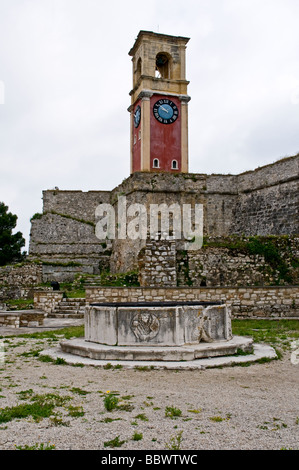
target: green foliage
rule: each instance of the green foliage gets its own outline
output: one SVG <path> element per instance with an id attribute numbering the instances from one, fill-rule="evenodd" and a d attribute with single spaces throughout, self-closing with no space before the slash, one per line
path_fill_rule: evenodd
<path id="1" fill-rule="evenodd" d="M 42 218 L 43 214 L 41 213 L 36 213 L 30 218 L 30 222 L 34 221 L 32 220 L 37 220 Z"/>
<path id="2" fill-rule="evenodd" d="M 263 256 L 266 262 L 274 273 L 278 272 L 278 277 L 274 284 L 280 284 L 281 280 L 288 284 L 292 284 L 293 280 L 290 266 L 296 268 L 298 261 L 292 252 L 291 248 L 290 237 L 286 236 L 246 236 L 234 236 L 223 238 L 218 240 L 212 239 L 210 240 L 204 237 L 203 248 L 208 247 L 214 247 L 227 248 L 233 253 L 238 252 L 250 255 L 256 255 Z M 290 259 L 288 264 L 286 258 Z"/>
<path id="3" fill-rule="evenodd" d="M 104 447 L 120 447 L 127 441 L 123 440 L 120 440 L 120 436 L 116 436 L 115 438 L 109 441 L 104 442 Z"/>
<path id="4" fill-rule="evenodd" d="M 139 286 L 138 273 L 137 271 L 132 271 L 124 273 L 120 273 L 112 274 L 110 272 L 106 271 L 101 273 L 100 278 L 100 282 L 101 286 L 105 286 L 128 287 L 134 287 Z"/>
<path id="5" fill-rule="evenodd" d="M 173 419 L 174 418 L 181 416 L 182 412 L 181 410 L 175 407 L 168 406 L 165 410 L 165 417 L 169 417 Z"/>
<path id="6" fill-rule="evenodd" d="M 44 450 L 48 451 L 49 450 L 55 450 L 55 446 L 54 444 L 46 443 L 41 443 L 39 444 L 37 443 L 31 446 L 27 445 L 23 446 L 16 446 L 16 450 L 35 450 L 39 451 Z"/>
<path id="7" fill-rule="evenodd" d="M 113 411 L 117 406 L 119 401 L 118 397 L 108 391 L 107 392 L 104 398 L 104 405 L 107 411 Z"/>
<path id="8" fill-rule="evenodd" d="M 34 304 L 34 300 L 32 299 L 26 299 L 20 298 L 22 299 L 15 299 L 7 300 L 5 301 L 11 310 L 25 310 L 33 308 Z"/>
<path id="9" fill-rule="evenodd" d="M 291 341 L 299 338 L 299 322 L 297 319 L 293 320 L 282 319 L 276 320 L 249 320 L 241 319 L 243 320 L 234 319 L 232 322 L 232 331 L 234 336 L 248 336 L 253 338 L 254 342 L 259 343 L 266 343 L 274 347 L 279 358 L 281 358 L 282 354 L 277 348 L 287 350 L 290 346 Z"/>
<path id="10" fill-rule="evenodd" d="M 137 441 L 138 441 L 143 439 L 143 434 L 141 433 L 134 432 L 133 437 L 132 435 L 132 440 Z"/>
<path id="11" fill-rule="evenodd" d="M 41 419 L 50 417 L 53 411 L 56 406 L 63 406 L 71 397 L 62 397 L 58 395 L 52 394 L 47 394 L 45 395 L 36 395 L 30 398 L 30 403 L 21 404 L 11 407 L 7 407 L 0 410 L 0 423 L 7 422 L 16 419 L 26 418 L 30 416 L 32 417 L 34 421 L 40 421 Z"/>
<path id="12" fill-rule="evenodd" d="M 2 202 L 0 202 L 0 266 L 3 266 L 9 263 L 22 260 L 24 253 L 21 253 L 21 249 L 25 246 L 25 241 L 23 237 L 21 231 L 13 234 L 13 230 L 16 226 L 17 222 L 17 216 L 12 214 L 13 213 L 8 212 L 8 207 Z"/>
<path id="13" fill-rule="evenodd" d="M 178 434 L 172 437 L 171 438 L 169 443 L 166 443 L 166 448 L 172 450 L 180 450 L 182 441 L 182 437 L 183 431 L 179 431 Z"/>

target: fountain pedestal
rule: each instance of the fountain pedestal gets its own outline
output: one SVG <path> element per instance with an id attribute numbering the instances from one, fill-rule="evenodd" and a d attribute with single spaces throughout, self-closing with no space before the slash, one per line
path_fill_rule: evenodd
<path id="1" fill-rule="evenodd" d="M 227 305 L 221 303 L 185 302 L 153 302 L 149 303 L 114 303 L 92 304 L 86 308 L 85 317 L 85 340 L 78 340 L 62 341 L 60 344 L 62 351 L 98 360 L 145 361 L 192 361 L 199 358 L 223 356 L 234 354 L 240 349 L 247 351 L 252 350 L 252 340 L 248 338 L 233 338 L 231 328 L 231 316 Z"/>

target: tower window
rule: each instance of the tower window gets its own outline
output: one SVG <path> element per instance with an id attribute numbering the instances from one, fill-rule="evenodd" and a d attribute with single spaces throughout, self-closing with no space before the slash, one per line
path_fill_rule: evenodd
<path id="1" fill-rule="evenodd" d="M 159 159 L 155 158 L 153 161 L 153 168 L 159 168 Z"/>
<path id="2" fill-rule="evenodd" d="M 171 168 L 176 170 L 177 168 L 178 170 L 178 164 L 177 160 L 172 160 L 172 163 Z"/>
<path id="3" fill-rule="evenodd" d="M 136 81 L 138 81 L 141 76 L 142 72 L 142 60 L 143 59 L 139 58 L 137 63 L 136 72 Z"/>
<path id="4" fill-rule="evenodd" d="M 163 78 L 167 79 L 171 78 L 170 75 L 170 59 L 166 53 L 158 53 L 156 57 L 156 62 L 155 77 L 158 78 Z"/>

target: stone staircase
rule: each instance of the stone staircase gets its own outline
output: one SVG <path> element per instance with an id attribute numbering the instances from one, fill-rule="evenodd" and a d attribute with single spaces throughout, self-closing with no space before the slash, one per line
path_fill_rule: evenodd
<path id="1" fill-rule="evenodd" d="M 86 302 L 85 298 L 63 298 L 55 307 L 54 311 L 47 316 L 50 318 L 84 318 L 84 314 L 85 310 Z"/>

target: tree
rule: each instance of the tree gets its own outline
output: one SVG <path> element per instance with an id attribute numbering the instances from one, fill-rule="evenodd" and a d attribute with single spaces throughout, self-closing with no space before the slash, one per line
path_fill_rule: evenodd
<path id="1" fill-rule="evenodd" d="M 25 241 L 23 237 L 21 231 L 14 234 L 12 232 L 16 226 L 17 222 L 17 216 L 12 214 L 13 213 L 8 212 L 8 207 L 2 202 L 0 202 L 0 266 L 7 264 L 12 262 L 21 260 L 24 255 L 21 252 L 21 248 L 25 246 Z"/>

